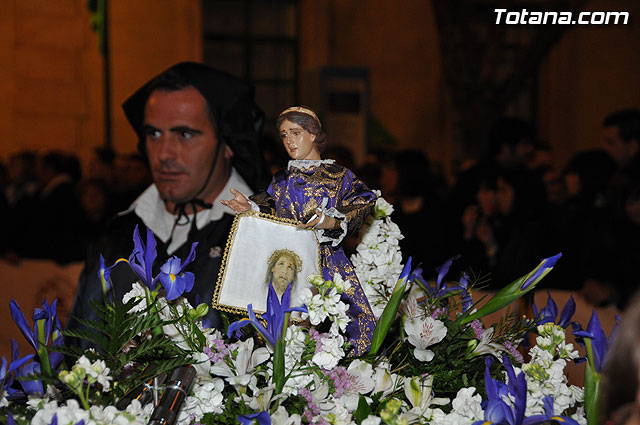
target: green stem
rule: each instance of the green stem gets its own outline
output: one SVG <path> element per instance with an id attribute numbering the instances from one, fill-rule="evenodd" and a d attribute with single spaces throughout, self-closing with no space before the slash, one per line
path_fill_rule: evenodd
<path id="1" fill-rule="evenodd" d="M 274 349 L 274 356 L 273 360 L 274 368 L 274 380 L 275 386 L 274 395 L 280 394 L 286 381 L 285 376 L 284 358 L 286 330 L 288 326 L 289 316 L 290 318 L 290 312 L 286 312 L 284 320 L 283 327 L 281 330 L 280 336 L 276 342 Z"/>
<path id="2" fill-rule="evenodd" d="M 593 349 L 591 339 L 585 337 L 585 345 L 587 353 L 588 362 L 585 369 L 584 398 L 586 418 L 588 425 L 597 425 L 599 418 L 599 408 L 598 404 L 599 400 L 600 381 L 601 377 L 599 373 L 595 370 L 593 356 Z"/>
<path id="3" fill-rule="evenodd" d="M 45 339 L 47 337 L 44 335 L 45 329 L 44 331 L 45 320 L 40 318 L 37 322 L 39 345 L 37 352 L 40 360 L 41 369 L 42 373 L 50 377 L 52 376 L 52 372 Z"/>
<path id="4" fill-rule="evenodd" d="M 83 387 L 81 383 L 79 387 L 75 392 L 79 396 L 81 403 L 83 407 L 86 411 L 90 411 L 90 406 L 88 402 L 88 397 L 89 387 L 87 387 L 87 394 L 86 398 L 83 392 Z"/>

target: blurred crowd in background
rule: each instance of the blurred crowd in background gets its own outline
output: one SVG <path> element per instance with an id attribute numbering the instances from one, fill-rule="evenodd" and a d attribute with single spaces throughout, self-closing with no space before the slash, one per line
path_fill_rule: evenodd
<path id="1" fill-rule="evenodd" d="M 438 173 L 424 152 L 416 150 L 393 150 L 371 151 L 364 166 L 356 167 L 349 149 L 330 146 L 324 155 L 351 169 L 373 189 L 380 189 L 385 199 L 394 205 L 393 219 L 404 235 L 401 245 L 403 255 L 422 265 L 424 277 L 434 277 L 438 266 L 451 256 L 462 256 L 455 263 L 488 290 L 497 289 L 529 271 L 543 258 L 562 252 L 563 257 L 554 270 L 542 283 L 542 287 L 579 291 L 586 301 L 596 306 L 612 304 L 622 309 L 640 282 L 636 269 L 640 256 L 640 110 L 628 109 L 613 113 L 603 120 L 603 142 L 601 147 L 576 153 L 564 167 L 558 169 L 550 147 L 536 138 L 534 128 L 529 122 L 518 118 L 504 118 L 495 124 L 487 142 L 488 156 L 463 163 L 452 180 Z M 101 233 L 106 222 L 116 213 L 126 210 L 152 181 L 145 158 L 137 154 L 121 155 L 105 148 L 97 148 L 84 176 L 80 162 L 74 154 L 66 152 L 21 152 L 8 157 L 0 168 L 0 209 L 2 213 L 0 246 L 4 261 L 18 262 L 22 258 L 45 258 L 64 263 L 84 260 L 87 244 Z M 262 149 L 273 173 L 286 165 L 287 158 L 279 142 L 265 138 Z M 354 250 L 356 242 L 350 241 L 345 250 Z"/>
<path id="2" fill-rule="evenodd" d="M 23 151 L 10 156 L 0 168 L 0 185 L 2 192 L 0 203 L 2 234 L 0 244 L 3 258 L 8 261 L 16 262 L 23 258 L 51 259 L 62 264 L 84 260 L 88 243 L 100 235 L 109 219 L 118 212 L 126 210 L 130 205 L 152 181 L 146 159 L 139 154 L 119 155 L 108 149 L 96 148 L 83 176 L 83 168 L 77 156 L 69 152 L 53 151 L 41 152 Z"/>

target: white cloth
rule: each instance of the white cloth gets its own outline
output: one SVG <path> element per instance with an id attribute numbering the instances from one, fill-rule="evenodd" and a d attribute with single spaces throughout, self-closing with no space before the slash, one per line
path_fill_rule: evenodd
<path id="1" fill-rule="evenodd" d="M 288 170 L 291 170 L 292 168 L 296 168 L 304 170 L 305 169 L 323 164 L 332 164 L 336 161 L 332 159 L 325 159 L 323 160 L 290 160 L 288 163 Z"/>
<path id="2" fill-rule="evenodd" d="M 181 219 L 181 223 L 177 225 L 171 234 L 176 218 L 174 214 L 166 210 L 164 202 L 160 197 L 156 185 L 152 184 L 137 198 L 127 210 L 119 214 L 122 215 L 134 211 L 147 227 L 152 230 L 156 237 L 165 243 L 172 236 L 171 242 L 167 249 L 168 254 L 172 254 L 187 241 L 193 214 L 187 215 L 188 221 Z M 220 204 L 220 200 L 229 200 L 234 198 L 229 189 L 233 188 L 248 196 L 253 193 L 248 185 L 233 167 L 230 177 L 223 189 L 212 204 L 212 208 L 199 211 L 196 215 L 196 227 L 200 229 L 210 222 L 220 220 L 225 213 L 234 215 L 234 211 Z"/>

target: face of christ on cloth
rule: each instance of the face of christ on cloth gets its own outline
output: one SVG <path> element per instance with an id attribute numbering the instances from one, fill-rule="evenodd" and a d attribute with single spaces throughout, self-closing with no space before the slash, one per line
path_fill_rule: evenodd
<path id="1" fill-rule="evenodd" d="M 292 293 L 294 293 L 297 280 L 297 276 L 302 267 L 302 263 L 300 258 L 295 252 L 285 249 L 273 251 L 267 263 L 267 271 L 265 281 L 266 286 L 271 282 L 279 298 L 281 297 L 290 283 L 292 284 Z"/>

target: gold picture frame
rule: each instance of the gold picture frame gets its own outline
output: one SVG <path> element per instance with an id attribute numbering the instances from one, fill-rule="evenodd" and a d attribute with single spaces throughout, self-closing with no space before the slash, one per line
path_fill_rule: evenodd
<path id="1" fill-rule="evenodd" d="M 254 312 L 259 315 L 265 312 L 268 287 L 269 261 L 283 251 L 287 251 L 297 264 L 291 296 L 291 306 L 300 306 L 299 296 L 303 289 L 311 286 L 307 280 L 308 275 L 321 273 L 320 256 L 320 247 L 314 230 L 298 229 L 295 221 L 252 211 L 236 215 L 225 248 L 212 303 L 213 308 L 236 314 L 247 314 L 247 307 L 250 303 Z"/>

